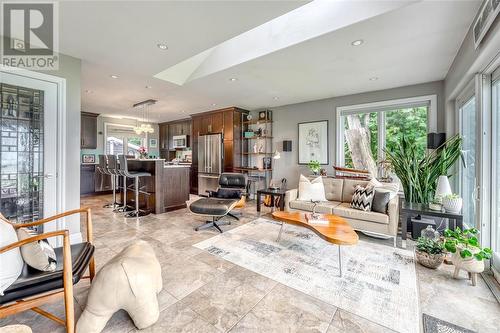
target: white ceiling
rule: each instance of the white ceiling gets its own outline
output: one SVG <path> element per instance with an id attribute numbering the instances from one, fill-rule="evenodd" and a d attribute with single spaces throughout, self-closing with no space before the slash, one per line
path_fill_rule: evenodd
<path id="1" fill-rule="evenodd" d="M 90 2 L 71 1 L 60 4 L 60 52 L 82 59 L 82 110 L 92 112 L 125 116 L 138 116 L 137 111 L 130 109 L 133 103 L 150 98 L 158 99 L 159 103 L 152 109 L 152 120 L 163 121 L 184 118 L 189 114 L 233 105 L 249 109 L 269 107 L 438 80 L 444 78 L 481 1 L 426 1 L 411 4 L 245 62 L 193 80 L 181 86 L 154 78 L 155 74 L 307 3 L 294 1 L 250 1 L 160 2 L 130 1 Z M 351 41 L 362 38 L 365 43 L 357 47 L 351 46 Z M 163 51 L 156 47 L 159 42 L 165 42 L 170 49 Z M 119 75 L 118 79 L 109 78 L 111 74 Z M 370 81 L 369 77 L 379 77 L 377 81 Z M 229 81 L 234 76 L 238 81 Z"/>

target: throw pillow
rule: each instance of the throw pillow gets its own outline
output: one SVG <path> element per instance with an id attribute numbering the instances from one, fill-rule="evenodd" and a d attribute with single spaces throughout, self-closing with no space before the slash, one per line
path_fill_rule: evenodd
<path id="1" fill-rule="evenodd" d="M 399 184 L 397 183 L 383 183 L 374 178 L 372 178 L 367 185 L 368 186 L 374 187 L 377 191 L 390 193 L 390 200 L 397 196 L 399 189 Z"/>
<path id="2" fill-rule="evenodd" d="M 387 191 L 381 191 L 375 188 L 375 192 L 373 198 L 371 210 L 375 212 L 384 213 L 382 214 L 387 214 L 388 202 L 389 204 L 391 193 Z"/>
<path id="3" fill-rule="evenodd" d="M 21 246 L 21 253 L 23 258 L 27 265 L 38 270 L 43 271 L 55 271 L 57 262 L 57 258 L 54 250 L 46 239 L 38 241 L 32 242 Z M 21 240 L 32 237 L 37 235 L 36 232 L 25 228 L 20 228 L 17 232 L 19 240 Z"/>
<path id="4" fill-rule="evenodd" d="M 0 254 L 0 295 L 3 295 L 4 291 L 18 278 L 22 271 L 24 264 L 19 248 L 16 248 Z M 18 241 L 18 238 L 15 230 L 12 225 L 7 222 L 0 213 L 0 248 L 9 245 Z"/>
<path id="5" fill-rule="evenodd" d="M 366 211 L 370 211 L 371 209 L 374 193 L 374 188 L 372 187 L 366 186 L 368 187 L 363 187 L 359 185 L 357 185 L 353 194 L 351 202 L 351 207 L 355 209 Z"/>
<path id="6" fill-rule="evenodd" d="M 298 191 L 298 200 L 311 201 L 327 201 L 325 194 L 324 186 L 323 181 L 321 176 L 316 178 L 311 181 L 305 176 L 301 175 L 300 177 Z"/>

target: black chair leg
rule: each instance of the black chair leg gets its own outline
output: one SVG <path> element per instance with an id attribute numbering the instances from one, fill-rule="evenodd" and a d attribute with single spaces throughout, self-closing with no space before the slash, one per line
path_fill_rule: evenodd
<path id="1" fill-rule="evenodd" d="M 238 217 L 230 212 L 226 214 L 228 215 L 226 216 L 229 216 L 239 221 L 239 217 Z"/>
<path id="2" fill-rule="evenodd" d="M 229 221 L 222 221 L 221 218 L 223 217 L 213 217 L 212 221 L 207 221 L 203 224 L 199 226 L 194 229 L 196 231 L 207 229 L 213 227 L 214 227 L 221 233 L 223 233 L 223 231 L 220 227 L 220 226 L 225 225 L 229 225 L 232 223 Z"/>

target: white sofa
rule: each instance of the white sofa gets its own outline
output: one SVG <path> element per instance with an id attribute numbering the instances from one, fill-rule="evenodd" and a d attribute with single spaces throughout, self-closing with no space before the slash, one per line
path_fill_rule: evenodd
<path id="1" fill-rule="evenodd" d="M 330 177 L 323 177 L 323 181 L 325 190 L 325 196 L 328 201 L 319 203 L 316 207 L 316 212 L 332 214 L 343 217 L 355 230 L 368 232 L 374 234 L 389 236 L 394 238 L 394 246 L 396 246 L 396 240 L 398 228 L 399 210 L 399 197 L 396 195 L 388 204 L 387 214 L 370 211 L 367 212 L 351 208 L 350 205 L 354 190 L 357 185 L 366 186 L 368 181 L 348 179 L 341 179 Z M 298 200 L 298 189 L 287 190 L 285 197 L 285 210 L 290 211 L 312 211 L 313 205 L 310 201 L 304 201 Z"/>

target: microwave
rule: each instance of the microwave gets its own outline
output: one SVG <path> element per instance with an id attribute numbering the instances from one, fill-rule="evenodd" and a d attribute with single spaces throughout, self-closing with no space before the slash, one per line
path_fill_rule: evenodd
<path id="1" fill-rule="evenodd" d="M 188 146 L 188 136 L 186 135 L 179 135 L 177 136 L 173 136 L 173 147 L 174 149 L 183 148 L 187 148 Z"/>

